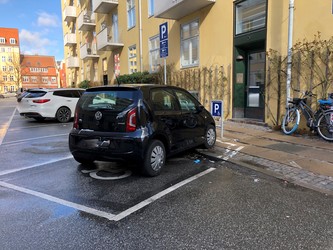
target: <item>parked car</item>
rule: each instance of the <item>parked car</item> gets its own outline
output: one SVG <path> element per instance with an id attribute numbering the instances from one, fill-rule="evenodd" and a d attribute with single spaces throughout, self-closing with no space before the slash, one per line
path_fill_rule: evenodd
<path id="1" fill-rule="evenodd" d="M 78 88 L 61 88 L 59 89 L 30 89 L 25 92 L 23 92 L 21 96 L 17 98 L 18 104 L 17 108 L 21 116 L 29 118 L 33 118 L 38 121 L 41 121 L 47 118 L 51 118 L 63 123 L 67 122 L 74 117 L 74 113 L 76 105 L 80 97 L 85 90 Z"/>
<path id="2" fill-rule="evenodd" d="M 87 89 L 78 102 L 75 113 L 73 127 L 69 135 L 69 148 L 76 161 L 83 164 L 91 164 L 94 160 L 105 161 L 133 161 L 139 164 L 144 174 L 151 176 L 159 175 L 164 165 L 166 157 L 193 147 L 203 146 L 209 148 L 214 146 L 216 139 L 216 130 L 214 120 L 209 112 L 187 91 L 181 88 L 163 85 L 141 84 L 126 85 L 119 86 L 106 86 Z"/>

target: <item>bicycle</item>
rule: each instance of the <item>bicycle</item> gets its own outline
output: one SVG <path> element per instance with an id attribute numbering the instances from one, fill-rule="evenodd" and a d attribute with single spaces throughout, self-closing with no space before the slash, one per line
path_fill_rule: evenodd
<path id="1" fill-rule="evenodd" d="M 318 100 L 319 104 L 318 110 L 314 111 L 310 106 L 306 104 L 308 97 L 316 96 L 310 91 L 306 91 L 302 98 L 293 98 L 290 102 L 289 100 L 290 105 L 286 109 L 286 114 L 283 119 L 282 125 L 282 129 L 285 134 L 289 135 L 295 132 L 299 125 L 300 121 L 300 112 L 304 115 L 307 120 L 307 125 L 311 131 L 317 131 L 322 138 L 328 141 L 333 141 L 333 101 L 327 100 L 322 99 Z"/>

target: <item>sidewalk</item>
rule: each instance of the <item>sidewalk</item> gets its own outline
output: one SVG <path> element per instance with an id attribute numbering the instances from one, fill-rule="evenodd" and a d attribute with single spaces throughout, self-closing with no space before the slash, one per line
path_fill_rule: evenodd
<path id="1" fill-rule="evenodd" d="M 307 135 L 294 135 L 288 136 L 283 134 L 282 131 L 274 131 L 266 127 L 230 121 L 224 121 L 223 138 L 220 137 L 220 130 L 217 130 L 217 141 L 215 147 L 209 150 L 203 150 L 202 153 L 210 157 L 227 161 L 258 171 L 295 184 L 318 191 L 333 195 L 333 142 L 329 142 L 325 141 L 316 135 L 311 136 Z"/>

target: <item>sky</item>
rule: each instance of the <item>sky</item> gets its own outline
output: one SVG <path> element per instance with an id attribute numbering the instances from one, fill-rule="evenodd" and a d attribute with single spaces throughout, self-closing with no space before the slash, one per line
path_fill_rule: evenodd
<path id="1" fill-rule="evenodd" d="M 16 28 L 19 30 L 20 48 L 21 54 L 36 55 L 43 55 L 54 56 L 57 61 L 62 60 L 64 56 L 63 47 L 64 46 L 63 39 L 62 25 L 61 18 L 62 20 L 61 1 L 59 0 L 0 0 L 0 27 L 9 28 Z"/>

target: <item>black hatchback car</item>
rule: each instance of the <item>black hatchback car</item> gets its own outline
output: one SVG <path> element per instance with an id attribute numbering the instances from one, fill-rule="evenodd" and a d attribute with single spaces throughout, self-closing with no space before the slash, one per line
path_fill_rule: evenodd
<path id="1" fill-rule="evenodd" d="M 73 127 L 69 136 L 69 148 L 76 161 L 85 164 L 91 164 L 94 160 L 105 161 L 135 161 L 141 166 L 143 173 L 149 176 L 155 176 L 159 174 L 164 166 L 166 157 L 193 147 L 203 146 L 209 148 L 214 146 L 216 139 L 216 130 L 214 120 L 209 112 L 187 91 L 178 87 L 159 85 L 137 84 L 127 85 L 117 86 L 104 86 L 87 89 L 78 101 L 76 108 Z"/>

